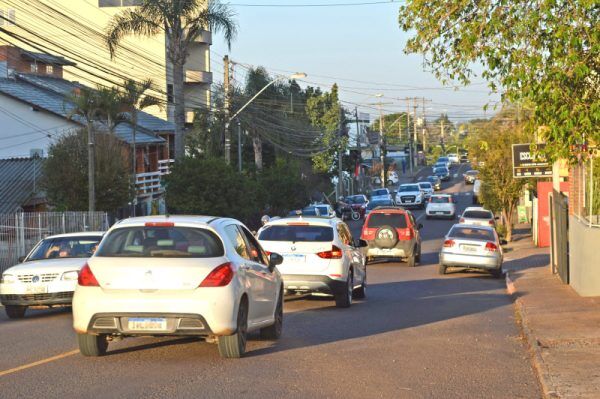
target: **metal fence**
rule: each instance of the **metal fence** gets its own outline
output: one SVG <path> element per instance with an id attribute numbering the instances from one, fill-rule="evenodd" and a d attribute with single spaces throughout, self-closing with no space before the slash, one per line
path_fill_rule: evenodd
<path id="1" fill-rule="evenodd" d="M 106 231 L 109 226 L 108 214 L 104 212 L 37 212 L 33 213 L 17 212 L 9 214 L 0 214 L 0 273 L 18 262 L 19 257 L 26 255 L 39 240 L 51 235 L 85 231 Z"/>

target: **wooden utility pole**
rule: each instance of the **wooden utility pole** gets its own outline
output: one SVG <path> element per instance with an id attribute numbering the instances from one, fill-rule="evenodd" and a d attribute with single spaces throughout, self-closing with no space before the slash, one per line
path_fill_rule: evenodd
<path id="1" fill-rule="evenodd" d="M 224 100 L 224 104 L 225 120 L 228 121 L 230 113 L 230 97 L 231 93 L 230 86 L 230 61 L 228 56 L 226 55 L 223 60 L 224 64 L 224 89 L 225 93 Z M 231 135 L 228 122 L 225 126 L 224 139 L 224 155 L 226 163 L 229 165 L 231 161 Z"/>
<path id="2" fill-rule="evenodd" d="M 385 158 L 384 146 L 383 119 L 383 115 L 382 104 L 380 101 L 379 105 L 380 117 L 379 129 L 380 135 L 379 145 L 380 149 L 380 160 L 382 169 L 380 174 L 381 184 L 382 188 L 385 188 L 386 181 Z"/>
<path id="3" fill-rule="evenodd" d="M 418 164 L 418 142 L 417 125 L 416 120 L 417 122 L 417 111 L 416 113 L 417 105 L 417 98 L 413 98 L 413 127 L 414 125 L 413 131 L 414 153 L 414 158 L 415 168 Z"/>
<path id="4" fill-rule="evenodd" d="M 407 137 L 409 144 L 409 160 L 410 174 L 413 175 L 413 141 L 410 132 L 410 99 L 406 97 L 407 110 L 406 114 L 407 118 Z"/>

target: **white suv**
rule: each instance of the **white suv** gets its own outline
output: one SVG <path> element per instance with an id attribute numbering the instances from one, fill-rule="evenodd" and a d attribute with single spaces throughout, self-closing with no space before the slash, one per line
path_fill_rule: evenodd
<path id="1" fill-rule="evenodd" d="M 156 216 L 127 219 L 113 226 L 106 235 L 96 253 L 81 270 L 73 302 L 73 325 L 77 334 L 80 351 L 85 356 L 98 356 L 106 353 L 108 342 L 116 338 L 134 336 L 200 336 L 211 342 L 217 342 L 222 357 L 237 358 L 245 353 L 247 332 L 259 329 L 262 336 L 269 339 L 277 339 L 281 334 L 283 314 L 283 287 L 280 274 L 275 266 L 281 262 L 281 257 L 274 253 L 268 256 L 245 226 L 234 219 L 202 216 Z"/>
<path id="2" fill-rule="evenodd" d="M 396 195 L 395 201 L 396 205 L 401 206 L 406 208 L 411 207 L 415 207 L 423 209 L 425 205 L 425 194 L 417 183 L 413 183 L 409 184 L 404 184 L 400 185 Z"/>
<path id="3" fill-rule="evenodd" d="M 279 267 L 283 277 L 286 293 L 304 293 L 333 295 L 337 307 L 350 307 L 354 298 L 364 298 L 366 294 L 366 286 L 367 282 L 365 260 L 361 248 L 368 246 L 364 240 L 354 241 L 347 225 L 339 219 L 313 218 L 284 218 L 267 224 L 257 232 L 259 241 L 265 250 L 280 253 L 284 261 Z"/>
<path id="4" fill-rule="evenodd" d="M 23 258 L 21 263 L 5 270 L 0 281 L 0 302 L 4 305 L 7 316 L 12 319 L 23 318 L 29 306 L 70 306 L 76 286 L 79 271 L 95 250 L 102 237 L 103 232 L 85 232 L 56 235 L 48 237 L 37 243 L 27 256 Z"/>

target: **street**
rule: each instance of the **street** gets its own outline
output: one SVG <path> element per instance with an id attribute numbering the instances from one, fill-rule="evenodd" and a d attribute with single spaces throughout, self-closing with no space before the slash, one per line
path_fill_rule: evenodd
<path id="1" fill-rule="evenodd" d="M 438 397 L 535 398 L 541 395 L 527 353 L 519 336 L 511 300 L 505 291 L 504 282 L 478 272 L 456 272 L 442 277 L 437 274 L 437 255 L 442 238 L 454 221 L 425 220 L 422 210 L 414 214 L 423 225 L 423 262 L 412 270 L 401 263 L 375 263 L 368 266 L 368 299 L 355 302 L 351 309 L 336 309 L 328 298 L 289 298 L 285 304 L 284 333 L 279 342 L 262 341 L 255 335 L 249 340 L 247 357 L 236 361 L 220 359 L 216 346 L 193 339 L 136 338 L 112 344 L 107 357 L 85 358 L 78 354 L 69 310 L 32 310 L 24 320 L 10 322 L 2 311 L 0 317 L 0 382 L 3 398 L 38 397 L 198 397 L 215 398 L 344 397 L 359 398 Z M 470 188 L 462 183 L 462 168 L 454 171 L 454 178 L 443 186 L 445 192 L 455 193 L 460 210 L 471 203 Z M 352 233 L 358 236 L 362 222 L 351 222 Z"/>

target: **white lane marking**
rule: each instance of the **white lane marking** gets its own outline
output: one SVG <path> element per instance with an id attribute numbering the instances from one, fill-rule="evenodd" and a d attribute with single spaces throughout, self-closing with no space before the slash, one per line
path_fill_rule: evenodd
<path id="1" fill-rule="evenodd" d="M 79 353 L 79 350 L 72 350 L 74 351 L 67 352 L 51 357 L 17 367 L 2 371 L 0 371 L 0 377 L 10 374 L 14 373 L 34 367 L 40 365 L 51 362 L 59 360 Z"/>

